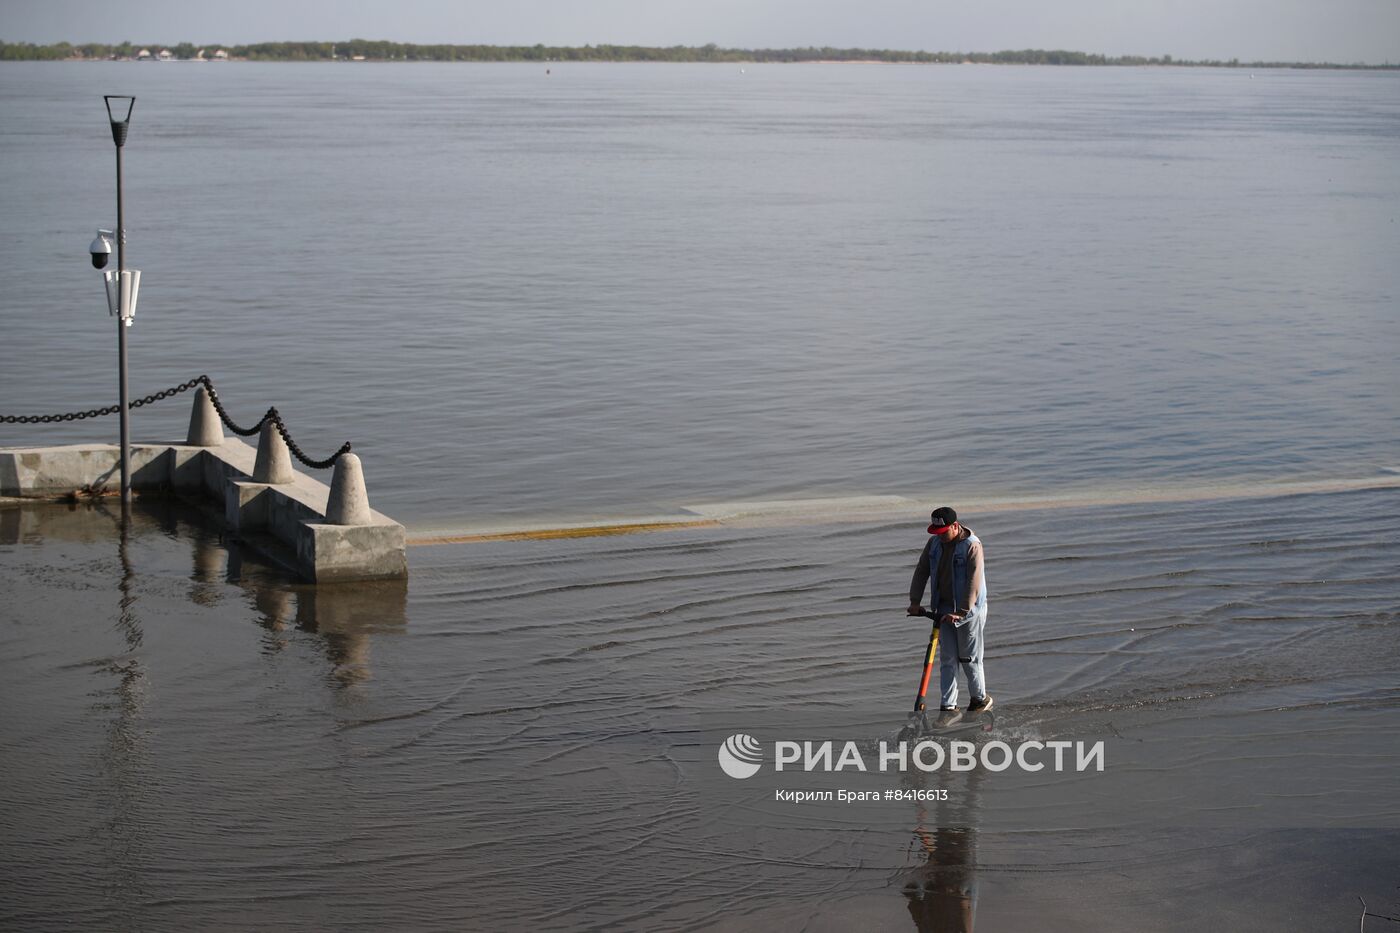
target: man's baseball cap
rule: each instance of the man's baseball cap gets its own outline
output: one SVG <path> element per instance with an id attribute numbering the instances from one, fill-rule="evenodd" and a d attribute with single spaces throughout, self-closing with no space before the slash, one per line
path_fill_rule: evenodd
<path id="1" fill-rule="evenodd" d="M 939 534 L 958 521 L 955 511 L 949 507 L 941 507 L 931 511 L 931 523 L 928 529 L 928 534 Z"/>

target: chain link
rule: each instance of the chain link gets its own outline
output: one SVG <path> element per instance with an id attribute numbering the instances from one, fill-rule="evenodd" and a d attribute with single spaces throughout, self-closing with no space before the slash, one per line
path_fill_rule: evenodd
<path id="1" fill-rule="evenodd" d="M 353 446 L 347 441 L 329 457 L 323 460 L 314 460 L 308 457 L 296 443 L 275 407 L 270 407 L 260 420 L 250 428 L 243 428 L 233 421 L 223 406 L 212 382 L 207 375 L 201 375 L 184 383 L 130 402 L 130 408 L 139 408 L 180 394 L 199 385 L 203 385 L 214 408 L 224 425 L 237 435 L 250 436 L 258 433 L 266 422 L 271 421 L 294 456 L 307 467 L 315 469 L 329 468 L 344 454 L 351 452 Z M 0 424 L 40 424 L 75 421 L 114 414 L 120 411 L 120 404 L 97 409 L 50 415 L 0 415 Z"/>

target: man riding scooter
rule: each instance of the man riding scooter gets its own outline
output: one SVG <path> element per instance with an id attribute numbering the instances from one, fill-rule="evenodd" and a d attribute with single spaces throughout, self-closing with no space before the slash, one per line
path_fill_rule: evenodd
<path id="1" fill-rule="evenodd" d="M 931 512 L 930 536 L 916 564 L 910 587 L 908 616 L 923 616 L 925 611 L 921 601 L 926 586 L 930 586 L 931 613 L 938 622 L 941 689 L 939 726 L 949 726 L 959 721 L 963 714 L 958 708 L 957 666 L 962 665 L 971 699 L 967 710 L 970 715 L 991 708 L 994 700 L 986 691 L 983 669 L 983 636 L 987 613 L 984 558 L 981 542 L 974 533 L 959 522 L 955 511 L 949 507 L 940 507 Z"/>

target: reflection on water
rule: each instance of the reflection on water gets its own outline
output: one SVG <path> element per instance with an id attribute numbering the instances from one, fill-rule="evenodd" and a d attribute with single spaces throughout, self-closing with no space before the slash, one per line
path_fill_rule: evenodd
<path id="1" fill-rule="evenodd" d="M 221 540 L 211 531 L 201 527 L 196 529 L 190 529 L 189 539 L 192 545 L 192 566 L 190 578 L 189 599 L 195 604 L 208 607 L 216 605 L 223 595 L 223 587 L 218 585 L 225 579 L 228 551 Z"/>
<path id="2" fill-rule="evenodd" d="M 403 630 L 405 624 L 406 581 L 401 580 L 348 584 L 325 584 L 301 587 L 296 594 L 295 623 L 300 630 L 321 636 L 336 680 L 348 686 L 370 678 L 371 636 Z"/>
<path id="3" fill-rule="evenodd" d="M 197 574 L 200 567 L 218 566 L 220 553 L 227 553 L 226 580 L 244 591 L 259 614 L 257 622 L 272 636 L 265 644 L 269 650 L 280 650 L 290 643 L 279 637 L 289 626 L 320 637 L 336 683 L 348 686 L 368 680 L 371 675 L 371 635 L 401 633 L 406 625 L 407 580 L 396 580 L 317 584 L 285 582 L 270 587 L 257 558 L 233 541 L 221 546 L 206 543 L 205 550 L 214 555 L 196 559 Z"/>
<path id="4" fill-rule="evenodd" d="M 115 687 L 95 692 L 94 715 L 110 715 L 107 743 L 102 756 L 103 769 L 111 796 L 112 815 L 104 827 L 108 858 L 117 873 L 107 892 L 125 926 L 139 923 L 138 904 L 144 892 L 138 867 L 147 841 L 138 812 L 139 791 L 149 776 L 144 737 L 143 713 L 146 700 L 147 679 L 138 653 L 143 643 L 143 632 L 137 610 L 136 576 L 130 556 L 131 531 L 128 506 L 115 517 L 100 502 L 94 508 L 114 524 L 120 573 L 117 582 L 118 593 L 116 626 L 127 650 L 124 656 L 111 660 L 103 671 L 115 678 Z"/>
<path id="5" fill-rule="evenodd" d="M 145 542 L 157 536 L 190 550 L 187 598 L 192 605 L 213 609 L 234 598 L 256 609 L 257 623 L 274 635 L 292 625 L 299 631 L 319 636 L 336 683 L 355 683 L 370 678 L 370 639 L 372 635 L 401 633 L 406 627 L 407 581 L 401 580 L 327 584 L 303 584 L 222 535 L 218 519 L 198 506 L 157 498 L 137 499 L 128 523 L 106 499 L 71 503 L 61 506 L 26 504 L 0 509 L 0 544 L 85 544 L 96 554 L 109 539 L 117 559 L 117 610 L 114 622 L 129 653 L 141 649 L 144 637 L 137 605 L 140 599 L 138 576 L 130 555 L 133 535 Z M 139 661 L 130 656 L 120 664 L 139 678 Z"/>
<path id="6" fill-rule="evenodd" d="M 0 867 L 9 881 L 0 901 L 0 925 L 37 929 L 78 919 L 107 928 L 135 929 L 148 926 L 161 891 L 199 860 L 200 836 L 224 840 L 236 825 L 218 817 L 220 807 L 257 807 L 261 784 L 240 784 L 223 804 L 203 797 L 226 746 L 242 747 L 258 769 L 272 769 L 283 754 L 250 739 L 245 727 L 218 724 L 217 705 L 246 709 L 249 665 L 261 653 L 236 630 L 251 620 L 278 637 L 277 650 L 295 652 L 298 666 L 320 658 L 318 681 L 331 699 L 373 679 L 373 638 L 400 636 L 406 629 L 405 582 L 313 586 L 298 582 L 222 541 L 217 520 L 196 507 L 158 499 L 137 500 L 126 522 L 113 501 L 0 506 L 0 588 L 6 595 L 4 706 L 20 714 L 9 718 L 3 734 L 6 843 L 0 844 Z M 205 801 L 182 817 L 167 812 L 167 805 L 190 793 Z M 172 748 L 190 748 L 194 754 L 172 769 Z M 243 651 L 230 650 L 230 638 L 246 642 Z M 82 863 L 81 880 L 68 866 Z M 174 926 L 200 925 L 190 917 Z"/>
<path id="7" fill-rule="evenodd" d="M 912 920 L 920 933 L 973 933 L 977 904 L 978 818 L 982 772 L 974 771 L 964 776 L 966 780 L 944 784 L 949 797 L 925 803 L 915 802 L 916 820 L 911 847 L 923 861 L 918 867 L 907 873 L 902 888 Z M 928 785 L 923 774 L 905 783 L 921 790 Z"/>
<path id="8" fill-rule="evenodd" d="M 1110 742 L 1103 774 L 936 774 L 908 787 L 948 791 L 948 800 L 798 807 L 773 800 L 772 785 L 802 788 L 808 779 L 769 771 L 735 782 L 716 767 L 717 743 L 740 730 L 769 742 L 798 727 L 878 738 L 904 725 L 911 671 L 928 631 L 903 615 L 908 563 L 925 538 L 921 523 L 697 529 L 646 537 L 417 548 L 408 584 L 300 585 L 227 544 L 196 515 L 162 503 L 138 503 L 127 540 L 100 505 L 0 507 L 0 704 L 0 927 L 301 927 L 312 929 L 756 928 L 1001 930 L 1334 928 L 1360 897 L 1390 916 L 1400 811 L 1391 790 L 1400 755 L 1398 517 L 1392 489 L 1333 494 L 1191 504 L 1192 536 L 1180 535 L 1180 502 L 996 513 L 975 518 L 996 569 L 986 664 L 1000 712 L 984 741 L 1065 738 Z M 840 773 L 828 782 L 853 789 L 888 786 L 893 777 Z M 1299 535 L 1300 513 L 1326 513 L 1327 537 Z M 1343 668 L 1316 663 L 1321 618 Z"/>
<path id="9" fill-rule="evenodd" d="M 918 871 L 916 878 L 906 882 L 903 891 L 909 902 L 909 910 L 917 928 L 922 933 L 968 933 L 973 931 L 977 896 L 976 883 L 976 851 L 977 829 L 968 827 L 925 828 L 921 822 L 915 833 L 926 862 Z"/>

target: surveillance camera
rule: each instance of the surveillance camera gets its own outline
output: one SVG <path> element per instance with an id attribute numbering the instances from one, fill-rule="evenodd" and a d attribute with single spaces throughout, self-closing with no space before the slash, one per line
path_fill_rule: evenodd
<path id="1" fill-rule="evenodd" d="M 111 245 L 105 235 L 108 231 L 99 231 L 97 236 L 91 244 L 89 249 L 93 267 L 98 270 L 105 268 L 108 263 L 111 251 Z"/>

